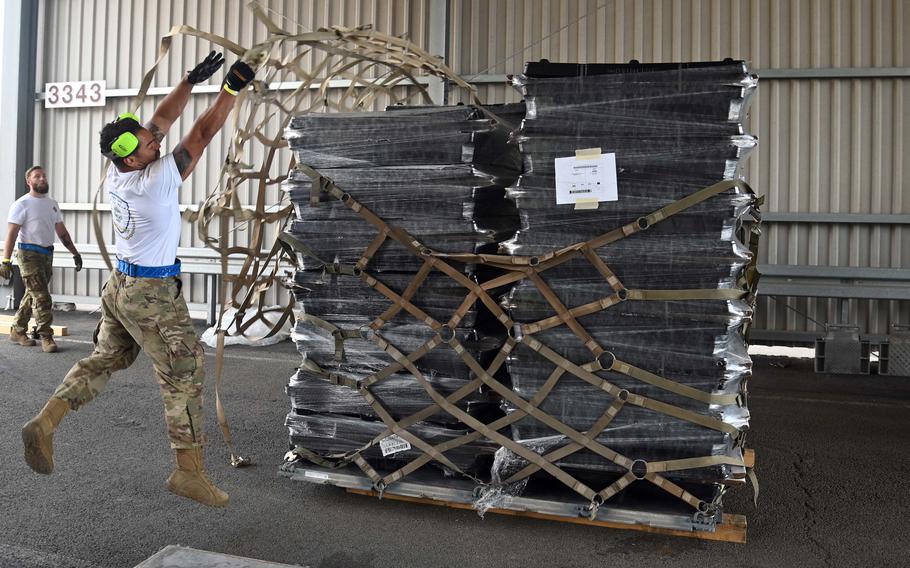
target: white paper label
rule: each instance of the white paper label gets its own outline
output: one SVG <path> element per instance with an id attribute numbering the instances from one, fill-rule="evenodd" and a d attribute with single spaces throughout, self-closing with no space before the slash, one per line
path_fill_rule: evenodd
<path id="1" fill-rule="evenodd" d="M 386 456 L 403 451 L 410 450 L 411 446 L 409 442 L 396 435 L 391 435 L 380 441 L 380 446 L 383 456 Z"/>
<path id="2" fill-rule="evenodd" d="M 595 158 L 581 159 L 575 157 L 555 158 L 556 187 L 556 204 L 574 204 L 580 199 L 597 199 L 598 202 L 618 200 L 615 153 L 602 154 Z"/>
<path id="3" fill-rule="evenodd" d="M 304 474 L 306 477 L 321 480 L 329 480 L 329 475 L 325 473 L 306 470 Z"/>
<path id="4" fill-rule="evenodd" d="M 106 83 L 103 79 L 99 81 L 84 81 L 53 83 L 45 83 L 45 108 L 89 107 L 106 105 Z"/>

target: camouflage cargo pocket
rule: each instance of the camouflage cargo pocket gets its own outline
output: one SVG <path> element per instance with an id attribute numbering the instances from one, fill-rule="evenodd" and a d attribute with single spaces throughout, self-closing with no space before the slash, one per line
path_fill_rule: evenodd
<path id="1" fill-rule="evenodd" d="M 46 292 L 48 284 L 44 274 L 40 272 L 37 272 L 23 277 L 24 284 L 29 291 L 34 292 Z"/>
<path id="2" fill-rule="evenodd" d="M 189 338 L 183 330 L 158 326 L 158 331 L 167 350 L 167 355 L 170 362 L 173 377 L 183 379 L 199 375 L 201 381 L 201 374 L 204 364 L 204 350 L 194 336 Z"/>

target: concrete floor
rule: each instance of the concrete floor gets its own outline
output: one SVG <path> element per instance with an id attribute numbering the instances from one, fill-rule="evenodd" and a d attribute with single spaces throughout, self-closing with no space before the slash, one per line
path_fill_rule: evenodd
<path id="1" fill-rule="evenodd" d="M 208 392 L 208 468 L 213 479 L 232 496 L 227 510 L 210 510 L 167 493 L 163 484 L 173 466 L 165 435 L 161 404 L 148 359 L 143 354 L 132 368 L 115 376 L 100 399 L 67 417 L 55 440 L 57 469 L 51 477 L 34 475 L 21 459 L 20 426 L 37 411 L 73 363 L 88 354 L 96 315 L 65 313 L 56 322 L 70 326 L 73 336 L 60 339 L 61 353 L 47 354 L 0 340 L 0 418 L 0 567 L 46 568 L 132 567 L 170 543 L 276 562 L 322 567 L 465 566 L 503 567 L 680 566 L 907 566 L 910 562 L 910 537 L 904 526 L 910 510 L 910 378 L 824 376 L 812 374 L 810 361 L 791 362 L 785 369 L 772 359 L 758 359 L 751 387 L 752 432 L 750 442 L 756 450 L 761 491 L 758 509 L 752 507 L 748 488 L 729 495 L 726 509 L 749 516 L 749 544 L 733 545 L 492 515 L 481 520 L 475 513 L 372 499 L 278 477 L 275 471 L 287 446 L 283 418 L 289 406 L 282 389 L 298 358 L 290 341 L 267 349 L 229 348 L 223 394 L 238 447 L 257 461 L 255 468 L 231 469 L 215 422 L 211 387 Z M 208 371 L 213 370 L 213 357 L 207 355 Z"/>

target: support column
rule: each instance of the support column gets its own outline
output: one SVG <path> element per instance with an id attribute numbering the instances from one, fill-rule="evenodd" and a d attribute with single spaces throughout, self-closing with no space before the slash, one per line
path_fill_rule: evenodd
<path id="1" fill-rule="evenodd" d="M 35 91 L 37 46 L 38 2 L 31 0 L 6 0 L 0 3 L 0 76 L 5 78 L 0 84 L 0 116 L 10 118 L 4 122 L 6 129 L 0 137 L 0 218 L 0 240 L 5 240 L 6 230 L 5 219 L 11 205 L 17 198 L 26 193 L 24 173 L 33 163 L 34 155 Z M 25 290 L 15 270 L 11 293 L 14 298 L 13 306 L 17 308 Z M 7 303 L 5 296 L 0 307 L 5 308 Z"/>
<path id="2" fill-rule="evenodd" d="M 449 63 L 448 42 L 450 14 L 450 0 L 430 0 L 429 8 L 428 50 L 431 54 L 441 57 L 447 66 Z M 443 79 L 432 77 L 428 86 L 428 92 L 434 103 L 438 105 L 448 104 L 448 82 Z"/>

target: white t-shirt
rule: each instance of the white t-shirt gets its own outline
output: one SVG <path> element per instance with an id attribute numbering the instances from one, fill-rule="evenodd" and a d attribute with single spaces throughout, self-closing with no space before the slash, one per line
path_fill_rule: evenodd
<path id="1" fill-rule="evenodd" d="M 21 225 L 17 242 L 37 245 L 48 248 L 54 244 L 56 236 L 55 224 L 63 221 L 57 202 L 48 196 L 35 197 L 30 194 L 26 194 L 15 201 L 9 211 L 8 222 Z"/>
<path id="2" fill-rule="evenodd" d="M 181 233 L 181 221 L 177 190 L 183 182 L 172 154 L 167 154 L 149 165 L 144 170 L 122 173 L 113 165 L 108 169 L 107 187 L 112 209 L 113 223 L 117 236 L 116 245 L 118 258 L 130 263 L 146 267 L 160 267 L 174 264 Z"/>

